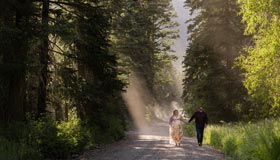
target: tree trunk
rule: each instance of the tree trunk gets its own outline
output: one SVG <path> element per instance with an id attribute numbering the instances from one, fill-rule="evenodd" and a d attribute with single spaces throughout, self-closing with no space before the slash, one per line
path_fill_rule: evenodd
<path id="1" fill-rule="evenodd" d="M 4 63 L 11 66 L 13 68 L 11 73 L 9 73 L 9 74 L 6 80 L 7 80 L 7 100 L 4 118 L 4 121 L 7 123 L 13 121 L 21 121 L 24 119 L 25 113 L 24 105 L 25 101 L 26 75 L 25 61 L 27 52 L 27 38 L 24 34 L 25 31 L 24 26 L 27 21 L 28 21 L 28 17 L 23 15 L 24 10 L 16 10 L 15 19 L 16 28 L 21 32 L 16 36 L 13 44 L 15 49 L 10 54 L 6 53 L 3 58 Z M 27 5 L 24 3 L 29 3 L 24 0 L 23 0 L 19 2 L 21 3 L 19 4 Z"/>
<path id="2" fill-rule="evenodd" d="M 49 57 L 48 53 L 49 49 L 49 41 L 48 37 L 49 33 L 48 29 L 49 15 L 49 0 L 43 0 L 42 15 L 42 40 L 41 47 L 40 58 L 41 68 L 39 78 L 39 84 L 38 103 L 38 113 L 37 117 L 43 116 L 46 111 L 47 106 L 46 104 L 48 77 L 48 65 Z"/>
<path id="3" fill-rule="evenodd" d="M 64 108 L 65 112 L 64 110 L 64 120 L 67 121 L 68 121 L 68 118 L 69 108 L 67 103 Z"/>

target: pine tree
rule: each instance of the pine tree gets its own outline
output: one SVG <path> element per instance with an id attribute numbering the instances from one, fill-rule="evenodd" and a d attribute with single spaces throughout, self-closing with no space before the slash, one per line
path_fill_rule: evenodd
<path id="1" fill-rule="evenodd" d="M 112 33 L 114 42 L 113 50 L 119 54 L 124 65 L 123 68 L 132 72 L 137 72 L 135 73 L 146 81 L 142 84 L 146 84 L 150 92 L 158 102 L 170 101 L 175 93 L 170 89 L 172 84 L 171 61 L 175 59 L 175 56 L 172 56 L 172 49 L 171 51 L 172 40 L 178 37 L 176 27 L 177 23 L 172 21 L 172 17 L 175 16 L 171 1 L 167 0 L 163 0 L 159 1 L 122 1 L 128 6 L 122 9 L 120 16 L 115 18 L 114 28 Z"/>
<path id="2" fill-rule="evenodd" d="M 191 41 L 186 53 L 184 64 L 185 71 L 184 88 L 184 92 L 183 96 L 185 101 L 188 105 L 188 109 L 194 111 L 198 105 L 204 105 L 206 109 L 209 109 L 210 114 L 216 122 L 221 119 L 228 120 L 236 120 L 241 113 L 241 112 L 246 112 L 247 101 L 246 100 L 247 95 L 240 76 L 240 70 L 236 69 L 233 69 L 234 64 L 234 60 L 239 54 L 247 39 L 243 34 L 244 27 L 241 23 L 241 17 L 238 16 L 239 8 L 235 1 L 225 0 L 215 0 L 211 1 L 186 1 L 186 5 L 190 7 L 193 12 L 198 11 L 198 14 L 195 18 L 191 19 L 188 28 L 190 35 L 189 41 Z"/>
<path id="3" fill-rule="evenodd" d="M 0 101 L 1 113 L 1 121 L 8 122 L 15 121 L 24 119 L 25 111 L 25 95 L 27 62 L 27 54 L 29 50 L 29 42 L 33 36 L 32 29 L 32 24 L 31 17 L 33 9 L 33 6 L 31 2 L 27 0 L 15 0 L 13 1 L 1 1 L 0 28 L 0 36 L 1 41 L 0 46 L 0 63 L 1 67 L 0 70 L 1 74 L 0 81 L 0 88 L 1 92 L 0 96 L 1 102 Z"/>
<path id="4" fill-rule="evenodd" d="M 41 33 L 42 33 L 40 49 L 41 49 L 39 57 L 40 57 L 40 63 L 41 67 L 39 75 L 39 85 L 38 90 L 39 88 L 38 99 L 38 118 L 46 112 L 47 104 L 46 97 L 47 99 L 47 93 L 48 77 L 48 73 L 49 53 L 49 8 L 49 0 L 43 0 L 42 5 L 42 28 Z"/>

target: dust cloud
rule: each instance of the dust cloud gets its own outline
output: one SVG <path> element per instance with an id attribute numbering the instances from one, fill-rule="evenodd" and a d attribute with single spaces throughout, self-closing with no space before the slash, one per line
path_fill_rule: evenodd
<path id="1" fill-rule="evenodd" d="M 124 100 L 125 101 L 128 108 L 130 114 L 136 127 L 141 130 L 146 128 L 151 124 L 155 122 L 167 123 L 174 109 L 180 110 L 182 111 L 181 103 L 175 100 L 163 106 L 159 105 L 155 100 L 153 96 L 149 91 L 145 82 L 142 78 L 135 73 L 132 73 L 129 80 L 130 84 L 127 89 L 125 93 L 122 95 Z M 176 88 L 180 88 L 180 84 L 174 84 L 175 89 Z M 174 83 L 179 83 L 179 81 L 174 81 Z M 178 99 L 180 98 L 175 98 Z"/>
<path id="2" fill-rule="evenodd" d="M 123 94 L 123 98 L 127 104 L 128 109 L 134 122 L 137 128 L 142 128 L 147 126 L 147 121 L 145 117 L 146 113 L 145 109 L 146 105 L 146 103 L 145 96 L 146 98 L 148 94 L 147 89 L 144 89 L 144 85 L 142 85 L 143 81 L 142 82 L 134 72 L 130 77 L 129 82 L 130 80 L 130 85 L 128 86 L 127 91 Z"/>

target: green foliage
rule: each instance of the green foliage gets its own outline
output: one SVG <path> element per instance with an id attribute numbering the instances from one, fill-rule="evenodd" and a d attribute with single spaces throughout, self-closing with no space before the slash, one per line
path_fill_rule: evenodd
<path id="1" fill-rule="evenodd" d="M 117 55 L 110 52 L 110 39 L 109 41 L 111 25 L 110 17 L 115 13 L 107 12 L 107 5 L 112 4 L 93 2 L 91 7 L 85 8 L 75 8 L 75 10 L 79 15 L 83 15 L 83 17 L 77 17 L 76 32 L 75 30 L 76 37 L 74 45 L 77 46 L 70 51 L 79 57 L 79 61 L 76 61 L 79 71 L 77 75 L 73 74 L 74 78 L 67 84 L 71 89 L 72 94 L 70 96 L 78 110 L 78 115 L 81 119 L 84 126 L 85 126 L 93 133 L 92 137 L 96 143 L 109 143 L 120 139 L 124 137 L 126 109 L 121 97 L 122 90 L 125 86 L 123 82 L 118 77 L 118 66 Z"/>
<path id="2" fill-rule="evenodd" d="M 238 144 L 237 138 L 233 136 L 227 136 L 229 137 L 225 138 L 223 144 L 224 142 L 224 145 L 223 149 L 225 153 L 226 154 L 230 156 L 234 156 L 234 154 L 237 150 Z"/>
<path id="3" fill-rule="evenodd" d="M 240 70 L 237 68 L 233 68 L 234 64 L 234 59 L 238 56 L 241 49 L 247 39 L 243 34 L 244 27 L 241 22 L 241 17 L 237 15 L 240 9 L 236 2 L 231 0 L 206 0 L 198 1 L 186 0 L 186 4 L 190 9 L 192 11 L 196 11 L 196 16 L 188 21 L 189 22 L 188 29 L 190 37 L 189 39 L 190 43 L 186 51 L 185 58 L 183 62 L 184 66 L 184 75 L 183 86 L 184 84 L 183 98 L 186 104 L 186 110 L 189 112 L 194 112 L 200 105 L 204 106 L 209 115 L 211 121 L 216 123 L 221 120 L 228 121 L 236 121 L 241 119 L 243 114 L 247 114 L 249 105 L 250 103 L 247 92 L 243 84 L 240 75 Z"/>
<path id="4" fill-rule="evenodd" d="M 211 122 L 217 122 L 221 120 L 227 120 L 225 121 L 236 120 L 239 118 L 238 115 L 242 111 L 243 107 L 246 102 L 243 96 L 246 95 L 246 91 L 243 87 L 240 82 L 230 76 L 231 71 L 221 64 L 221 61 L 211 47 L 206 47 L 199 43 L 193 42 L 189 47 L 187 51 L 186 57 L 184 61 L 185 67 L 184 92 L 183 96 L 186 103 L 188 103 L 185 107 L 190 113 L 195 112 L 198 106 L 203 105 L 211 118 Z M 241 109 L 237 111 L 236 107 L 240 105 Z M 233 83 L 235 83 L 235 88 L 233 88 Z"/>
<path id="5" fill-rule="evenodd" d="M 220 141 L 222 140 L 221 137 L 220 137 L 218 132 L 216 131 L 211 131 L 210 135 L 211 133 L 210 138 L 210 144 L 214 146 L 214 147 L 218 147 L 221 146 L 222 142 Z"/>
<path id="6" fill-rule="evenodd" d="M 70 117 L 68 122 L 56 122 L 52 120 L 44 120 L 37 122 L 32 125 L 32 134 L 33 140 L 37 141 L 40 152 L 45 158 L 70 158 L 74 154 L 78 153 L 84 149 L 84 146 L 88 144 L 91 137 L 89 133 L 86 129 L 82 128 L 80 123 L 78 119 Z"/>
<path id="7" fill-rule="evenodd" d="M 1 75 L 0 80 L 0 121 L 6 124 L 1 135 L 1 139 L 8 149 L 2 151 L 10 155 L 15 155 L 16 159 L 26 159 L 25 155 L 30 155 L 30 159 L 48 158 L 53 159 L 71 158 L 71 155 L 80 152 L 87 145 L 99 143 L 109 143 L 123 138 L 127 125 L 128 114 L 122 95 L 128 82 L 129 73 L 133 70 L 137 70 L 146 81 L 151 92 L 155 93 L 157 99 L 167 101 L 172 100 L 175 94 L 180 95 L 172 89 L 173 70 L 166 72 L 171 66 L 171 61 L 176 57 L 170 56 L 172 40 L 177 37 L 176 24 L 171 18 L 175 16 L 171 0 L 153 1 L 126 1 L 110 0 L 105 1 L 99 0 L 93 1 L 87 0 L 77 1 L 57 0 L 51 1 L 5 0 L 0 2 L 0 71 Z M 30 115 L 35 119 L 23 122 L 29 118 L 25 115 Z M 75 117 L 70 111 L 75 108 Z"/>
<path id="8" fill-rule="evenodd" d="M 280 139 L 278 135 L 277 137 L 273 137 L 273 138 L 272 142 L 273 141 L 271 145 L 272 150 L 271 148 L 270 153 L 270 157 L 273 159 L 278 159 L 276 160 L 280 159 L 280 148 L 279 150 L 280 146 Z"/>
<path id="9" fill-rule="evenodd" d="M 57 122 L 47 118 L 42 119 L 38 121 L 30 120 L 26 123 L 21 123 L 11 124 L 7 127 L 2 127 L 0 137 L 1 140 L 0 157 L 4 157 L 7 159 L 14 159 L 25 160 L 34 159 L 34 160 L 46 158 L 57 159 L 69 159 L 74 154 L 78 154 L 83 150 L 86 145 L 93 145 L 91 134 L 87 129 L 81 126 L 80 121 L 72 112 L 69 116 L 69 121 L 65 122 Z"/>
<path id="10" fill-rule="evenodd" d="M 178 24 L 171 20 L 175 15 L 171 0 L 151 1 L 146 0 L 142 1 L 137 1 L 123 0 L 119 9 L 117 10 L 120 12 L 113 22 L 112 39 L 113 45 L 111 48 L 112 52 L 118 54 L 120 58 L 121 71 L 126 72 L 136 72 L 138 76 L 143 79 L 150 93 L 154 96 L 152 101 L 163 104 L 172 100 L 176 97 L 180 97 L 179 93 L 174 90 L 174 72 L 172 69 L 172 62 L 176 57 L 172 53 L 171 44 L 172 46 L 172 40 L 178 37 L 176 27 Z"/>
<path id="11" fill-rule="evenodd" d="M 45 139 L 46 141 L 40 140 L 42 152 L 50 150 L 53 155 L 61 156 L 55 152 L 60 144 L 66 149 L 62 153 L 72 151 L 72 146 L 77 149 L 82 140 L 78 136 L 85 137 L 81 135 L 82 131 L 66 127 L 69 110 L 75 108 L 83 128 L 87 128 L 86 134 L 90 134 L 94 133 L 92 140 L 100 143 L 113 141 L 124 136 L 126 109 L 121 97 L 121 94 L 125 86 L 123 82 L 119 79 L 117 55 L 108 51 L 111 45 L 110 39 L 112 17 L 118 14 L 112 7 L 117 6 L 121 3 L 113 0 L 107 1 L 91 1 L 87 0 L 83 1 L 41 1 L 17 0 L 9 1 L 5 0 L 1 2 L 0 27 L 0 72 L 2 76 L 0 78 L 0 106 L 1 108 L 0 121 L 6 123 L 13 121 L 23 121 L 26 113 L 30 114 L 37 118 L 49 113 L 54 115 L 54 120 L 50 121 L 36 121 L 32 130 L 38 134 L 38 139 Z M 40 137 L 40 132 L 46 132 L 48 137 Z M 57 134 L 59 134 L 59 140 L 50 141 L 57 138 Z M 42 44 L 42 40 L 49 42 Z M 70 148 L 66 148 L 67 144 Z"/>
<path id="12" fill-rule="evenodd" d="M 205 143 L 209 144 L 213 146 L 222 150 L 227 155 L 233 159 L 252 160 L 250 159 L 269 160 L 274 160 L 280 158 L 279 142 L 280 131 L 279 133 L 280 126 L 279 119 L 274 119 L 270 120 L 264 120 L 254 123 L 246 123 L 217 125 L 213 126 L 209 126 L 205 130 Z"/>
<path id="13" fill-rule="evenodd" d="M 279 39 L 280 35 L 279 22 L 280 13 L 278 9 L 279 7 L 279 0 L 274 1 L 240 0 L 238 1 L 241 5 L 241 9 L 242 19 L 246 26 L 246 34 L 253 36 L 253 44 L 247 46 L 245 50 L 246 54 L 239 57 L 237 63 L 241 68 L 245 70 L 244 77 L 245 77 L 244 84 L 248 90 L 249 94 L 253 97 L 254 101 L 260 104 L 255 110 L 261 114 L 261 117 L 274 116 L 279 115 L 280 101 L 279 95 L 280 91 L 280 80 L 279 68 L 280 60 L 279 56 L 280 54 L 279 50 L 280 44 Z"/>
<path id="14" fill-rule="evenodd" d="M 188 137 L 195 137 L 196 135 L 196 130 L 194 126 L 192 125 L 186 124 L 188 125 L 184 125 L 184 129 L 183 132 L 184 130 L 184 135 Z"/>
<path id="15" fill-rule="evenodd" d="M 1 137 L 0 140 L 1 145 L 0 148 L 0 159 L 11 160 L 37 160 L 41 159 L 41 156 L 37 149 L 37 148 L 32 147 L 22 142 L 16 142 L 12 140 L 9 140 L 3 137 Z"/>

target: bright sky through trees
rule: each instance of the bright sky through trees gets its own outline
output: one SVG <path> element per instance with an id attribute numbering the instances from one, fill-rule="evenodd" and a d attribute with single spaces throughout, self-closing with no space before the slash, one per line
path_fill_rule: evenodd
<path id="1" fill-rule="evenodd" d="M 174 20 L 178 22 L 179 24 L 179 33 L 180 37 L 174 41 L 174 45 L 172 46 L 175 51 L 175 55 L 178 56 L 178 59 L 174 64 L 177 70 L 180 72 L 182 71 L 182 66 L 183 56 L 185 52 L 185 50 L 187 46 L 187 24 L 185 23 L 190 17 L 188 9 L 187 10 L 184 6 L 184 0 L 172 0 L 173 5 L 177 14 L 177 16 Z"/>

